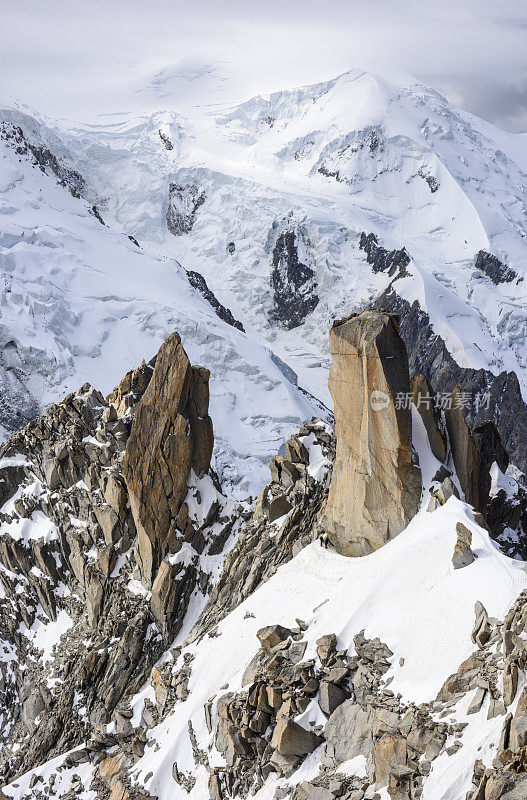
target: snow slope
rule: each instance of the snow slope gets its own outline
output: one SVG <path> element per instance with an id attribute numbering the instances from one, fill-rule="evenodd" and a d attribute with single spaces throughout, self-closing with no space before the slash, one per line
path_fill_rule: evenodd
<path id="1" fill-rule="evenodd" d="M 294 377 L 252 333 L 245 334 L 219 320 L 210 305 L 189 285 L 184 269 L 170 257 L 152 255 L 136 246 L 126 236 L 104 226 L 89 211 L 89 205 L 69 192 L 5 142 L 0 140 L 0 319 L 2 404 L 16 407 L 25 403 L 29 417 L 87 381 L 107 394 L 128 369 L 153 356 L 170 333 L 177 329 L 192 362 L 201 364 L 211 369 L 211 411 L 215 428 L 215 469 L 240 497 L 257 493 L 267 477 L 269 459 L 303 420 L 321 412 L 320 406 L 294 386 Z"/>
<path id="2" fill-rule="evenodd" d="M 527 582 L 524 565 L 501 555 L 486 533 L 473 522 L 469 507 L 454 498 L 432 515 L 423 510 L 400 536 L 378 551 L 364 558 L 350 559 L 323 549 L 315 542 L 282 568 L 220 624 L 218 637 L 205 640 L 189 649 L 195 653 L 190 683 L 190 698 L 150 734 L 162 747 L 151 748 L 136 768 L 143 778 L 152 770 L 155 776 L 146 785 L 162 800 L 187 795 L 175 786 L 170 772 L 174 760 L 180 769 L 194 772 L 199 778 L 190 798 L 200 798 L 206 795 L 205 771 L 195 767 L 187 732 L 187 720 L 191 718 L 201 747 L 205 749 L 212 742 L 205 725 L 202 705 L 214 694 L 240 690 L 242 673 L 259 646 L 255 631 L 266 625 L 278 623 L 294 627 L 296 617 L 308 622 L 306 660 L 316 656 L 315 639 L 332 631 L 338 635 L 338 649 L 354 649 L 353 638 L 364 627 L 367 638 L 379 637 L 393 650 L 392 668 L 386 676 L 395 678 L 389 688 L 418 703 L 433 699 L 444 681 L 474 649 L 469 637 L 474 624 L 474 603 L 479 599 L 491 615 L 501 618 Z M 456 539 L 455 525 L 460 520 L 473 532 L 473 548 L 478 558 L 469 568 L 455 571 L 450 560 Z M 435 791 L 433 770 L 427 799 L 449 798 L 442 774 Z M 472 767 L 477 754 L 464 747 L 459 757 L 468 763 L 465 792 L 471 787 Z M 479 732 L 478 748 L 484 738 L 481 728 L 486 725 L 486 713 L 469 718 Z M 262 799 L 274 796 L 269 787 L 256 796 Z M 501 720 L 490 722 L 493 734 L 500 730 Z M 214 663 L 214 675 L 211 681 L 210 665 Z M 457 799 L 465 794 L 451 795 Z"/>

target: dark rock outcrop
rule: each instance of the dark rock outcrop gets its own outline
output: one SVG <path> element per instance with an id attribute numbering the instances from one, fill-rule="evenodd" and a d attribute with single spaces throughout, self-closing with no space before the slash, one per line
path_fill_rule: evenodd
<path id="1" fill-rule="evenodd" d="M 471 548 L 472 538 L 472 533 L 463 523 L 459 522 L 456 525 L 457 539 L 452 559 L 454 569 L 460 569 L 474 562 L 475 558 Z"/>
<path id="2" fill-rule="evenodd" d="M 490 420 L 495 423 L 504 447 L 513 463 L 523 472 L 527 472 L 527 447 L 524 433 L 527 428 L 527 406 L 523 400 L 517 376 L 514 372 L 502 372 L 498 376 L 485 369 L 476 370 L 459 366 L 450 354 L 442 338 L 434 332 L 429 318 L 416 301 L 412 304 L 398 296 L 392 284 L 377 299 L 374 304 L 376 308 L 400 315 L 400 334 L 407 347 L 410 372 L 424 374 L 435 393 L 452 393 L 458 384 L 470 401 L 463 406 L 463 413 L 470 428 Z"/>
<path id="3" fill-rule="evenodd" d="M 317 294 L 314 269 L 309 265 L 301 262 L 299 255 L 299 239 L 302 243 L 302 250 L 307 251 L 307 244 L 304 234 L 299 230 L 285 231 L 279 235 L 274 248 L 272 258 L 271 286 L 273 291 L 273 307 L 270 313 L 270 318 L 286 329 L 292 329 L 299 326 L 310 313 L 315 309 L 319 302 Z"/>
<path id="4" fill-rule="evenodd" d="M 440 188 L 440 184 L 436 177 L 433 175 L 423 167 L 418 170 L 418 174 L 427 184 L 431 192 L 431 193 L 435 193 Z"/>
<path id="5" fill-rule="evenodd" d="M 360 237 L 359 248 L 366 252 L 367 262 L 371 265 L 374 272 L 385 272 L 391 277 L 403 277 L 406 273 L 406 268 L 410 262 L 410 257 L 404 248 L 390 251 L 379 245 L 377 238 L 373 233 L 367 234 L 363 231 Z"/>
<path id="6" fill-rule="evenodd" d="M 443 420 L 437 406 L 436 399 L 429 383 L 424 375 L 420 374 L 414 374 L 411 379 L 412 401 L 419 413 L 423 421 L 427 434 L 429 443 L 433 454 L 439 461 L 444 462 L 447 454 L 447 441 L 445 428 Z"/>
<path id="7" fill-rule="evenodd" d="M 512 282 L 517 276 L 514 270 L 504 264 L 495 256 L 481 249 L 476 255 L 475 268 L 482 271 L 495 285 Z"/>
<path id="8" fill-rule="evenodd" d="M 0 137 L 9 143 L 15 149 L 18 154 L 32 157 L 34 165 L 39 167 L 44 172 L 49 171 L 54 174 L 60 185 L 64 186 L 75 198 L 87 197 L 88 193 L 85 179 L 80 173 L 61 162 L 48 148 L 41 144 L 35 144 L 28 139 L 21 127 L 16 126 L 2 121 L 0 129 Z"/>
<path id="9" fill-rule="evenodd" d="M 171 151 L 175 148 L 174 147 L 169 137 L 161 130 L 159 130 L 159 135 L 162 142 L 164 146 L 167 151 Z"/>
<path id="10" fill-rule="evenodd" d="M 490 467 L 495 461 L 504 473 L 508 466 L 509 458 L 501 443 L 499 434 L 493 422 L 489 421 L 476 425 L 471 432 L 465 419 L 461 405 L 457 402 L 461 391 L 460 387 L 454 387 L 452 408 L 445 411 L 445 416 L 452 456 L 456 472 L 467 501 L 479 512 L 485 516 L 491 487 Z"/>
<path id="11" fill-rule="evenodd" d="M 216 297 L 209 288 L 203 276 L 199 273 L 195 271 L 191 271 L 187 270 L 187 277 L 191 286 L 199 291 L 207 302 L 211 305 L 218 317 L 230 325 L 243 332 L 245 331 L 242 323 L 235 319 L 231 311 L 218 301 Z"/>
<path id="12" fill-rule="evenodd" d="M 168 206 L 166 214 L 167 227 L 173 235 L 180 236 L 188 233 L 192 230 L 195 220 L 196 214 L 201 205 L 205 202 L 206 196 L 204 192 L 194 185 L 183 185 L 173 182 L 169 184 L 169 191 Z"/>

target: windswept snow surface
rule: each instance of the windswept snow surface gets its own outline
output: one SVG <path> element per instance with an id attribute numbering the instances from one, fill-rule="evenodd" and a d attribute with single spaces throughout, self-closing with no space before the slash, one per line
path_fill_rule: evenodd
<path id="1" fill-rule="evenodd" d="M 296 387 L 292 375 L 252 331 L 246 335 L 221 321 L 206 301 L 189 285 L 184 270 L 174 259 L 140 250 L 126 236 L 102 225 L 90 212 L 86 201 L 72 197 L 54 178 L 43 173 L 0 140 L 0 334 L 4 359 L 0 368 L 4 392 L 14 373 L 19 384 L 10 401 L 26 392 L 38 400 L 33 413 L 88 381 L 106 394 L 128 370 L 154 355 L 172 330 L 178 331 L 191 361 L 211 369 L 211 413 L 215 430 L 215 467 L 226 485 L 240 497 L 257 493 L 267 478 L 269 460 L 301 422 L 320 412 L 320 406 Z"/>

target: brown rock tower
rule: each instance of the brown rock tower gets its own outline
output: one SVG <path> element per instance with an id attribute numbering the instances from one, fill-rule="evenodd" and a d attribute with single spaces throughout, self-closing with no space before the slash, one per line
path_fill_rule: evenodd
<path id="1" fill-rule="evenodd" d="M 366 311 L 334 323 L 330 332 L 329 343 L 332 362 L 328 384 L 334 401 L 335 427 L 337 449 L 331 484 L 322 522 L 336 548 L 345 555 L 360 556 L 376 550 L 402 531 L 418 509 L 421 493 L 421 472 L 412 460 L 412 424 L 410 403 L 396 403 L 398 393 L 406 398 L 410 392 L 408 359 L 405 344 L 399 336 L 398 316 L 378 311 Z"/>

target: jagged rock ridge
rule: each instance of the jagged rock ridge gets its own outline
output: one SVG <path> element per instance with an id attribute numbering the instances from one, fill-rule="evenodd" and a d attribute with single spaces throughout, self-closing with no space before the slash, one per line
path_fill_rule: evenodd
<path id="1" fill-rule="evenodd" d="M 235 526 L 234 507 L 219 493 L 206 473 L 210 459 L 212 427 L 207 415 L 208 371 L 190 365 L 175 333 L 152 362 L 128 374 L 108 400 L 87 384 L 11 438 L 0 453 L 1 491 L 0 575 L 5 595 L 0 602 L 4 650 L 17 658 L 3 674 L 4 749 L 1 768 L 5 778 L 76 746 L 92 732 L 95 752 L 101 749 L 99 725 L 127 715 L 123 697 L 142 683 L 184 619 L 191 596 L 205 597 L 213 568 Z M 160 534 L 154 562 L 159 569 L 151 593 L 143 589 L 139 580 L 152 577 L 144 573 L 147 527 L 138 538 L 132 508 L 140 525 L 145 520 L 141 497 L 129 469 L 132 463 L 139 476 L 146 457 L 141 445 L 147 432 L 150 456 L 170 468 L 180 491 L 177 522 L 168 543 Z M 32 629 L 60 622 L 66 632 L 44 666 L 33 644 Z M 156 512 L 163 519 L 162 487 L 153 471 L 152 496 L 157 492 Z M 176 435 L 188 458 L 177 461 Z M 160 428 L 146 430 L 153 413 Z M 200 554 L 206 554 L 208 567 L 199 568 Z M 130 743 L 141 754 L 145 740 Z M 166 482 L 167 501 L 175 502 Z M 160 425 L 164 407 L 167 424 Z"/>
<path id="2" fill-rule="evenodd" d="M 218 300 L 208 287 L 206 281 L 200 273 L 192 270 L 187 270 L 187 275 L 189 282 L 193 288 L 197 289 L 213 308 L 220 319 L 244 333 L 244 328 L 242 323 L 235 319 L 231 311 L 218 301 Z"/>
<path id="3" fill-rule="evenodd" d="M 178 335 L 174 333 L 162 346 L 157 357 L 153 373 L 134 415 L 123 461 L 123 470 L 138 535 L 137 550 L 142 578 L 148 583 L 153 580 L 166 552 L 175 547 L 178 534 L 185 527 L 186 519 L 179 517 L 188 489 L 188 479 L 191 469 L 199 479 L 208 471 L 213 447 L 212 421 L 208 415 L 209 391 L 208 387 L 209 371 L 199 367 L 191 367 Z"/>
<path id="4" fill-rule="evenodd" d="M 521 637 L 524 597 L 503 635 L 502 665 L 500 623 L 478 603 L 472 641 L 479 650 L 448 679 L 436 699 L 417 704 L 390 690 L 395 653 L 383 638 L 356 628 L 346 646 L 328 627 L 313 636 L 317 610 L 331 600 L 322 594 L 309 622 L 269 622 L 257 630 L 259 650 L 245 649 L 242 683 L 216 687 L 182 725 L 173 723 L 204 677 L 194 665 L 207 642 L 221 641 L 223 625 L 241 605 L 249 621 L 258 609 L 257 596 L 296 555 L 304 565 L 324 550 L 315 542 L 336 485 L 347 488 L 339 463 L 339 444 L 360 441 L 362 419 L 372 457 L 368 481 L 375 483 L 380 460 L 385 459 L 383 479 L 393 491 L 410 491 L 413 475 L 411 410 L 395 408 L 394 396 L 411 393 L 407 359 L 394 316 L 374 311 L 339 322 L 332 330 L 332 349 L 336 370 L 331 379 L 336 402 L 336 441 L 326 422 L 313 418 L 271 462 L 271 479 L 252 508 L 229 505 L 207 473 L 213 429 L 208 414 L 208 371 L 191 366 L 176 333 L 167 340 L 153 360 L 128 373 L 107 399 L 87 385 L 12 439 L 0 453 L 3 529 L 0 535 L 0 577 L 8 595 L 0 604 L 11 638 L 3 643 L 15 651 L 23 668 L 13 677 L 5 671 L 5 700 L 15 711 L 7 736 L 4 775 L 10 779 L 47 758 L 74 750 L 44 775 L 34 772 L 17 798 L 44 797 L 69 774 L 57 797 L 76 796 L 85 774 L 95 798 L 151 799 L 164 790 L 217 800 L 246 797 L 269 779 L 279 781 L 277 797 L 299 800 L 371 800 L 385 786 L 392 800 L 415 800 L 440 761 L 466 747 L 457 702 L 474 689 L 468 713 L 501 717 L 514 700 L 525 664 Z M 463 418 L 428 415 L 422 424 L 444 462 L 430 488 L 442 481 L 430 519 L 438 519 L 446 502 L 453 517 L 462 509 L 453 480 L 491 496 L 487 473 L 507 460 L 493 425 L 482 432 L 465 430 Z M 39 653 L 23 646 L 34 619 L 56 619 L 65 612 L 72 622 L 41 676 Z M 499 749 L 501 761 L 482 777 L 489 788 L 522 763 L 521 738 L 525 703 L 520 702 Z M 452 569 L 471 571 L 481 560 L 472 533 L 481 538 L 481 528 L 465 514 L 466 525 L 458 522 L 449 557 Z M 164 750 L 161 774 L 151 781 L 156 749 L 167 745 L 161 732 L 166 729 L 178 742 L 170 775 Z M 298 783 L 287 781 L 315 749 L 319 754 L 308 777 Z M 53 526 L 43 544 L 30 527 L 52 510 Z M 367 425 L 379 425 L 392 447 L 383 452 Z M 177 647 L 169 646 L 190 612 L 189 633 Z M 471 455 L 471 475 L 454 474 L 464 453 Z M 210 682 L 228 654 L 219 650 L 217 663 L 206 664 Z M 373 391 L 386 394 L 379 407 L 363 408 Z M 389 537 L 368 537 L 367 552 L 378 549 Z M 415 377 L 412 391 L 430 391 L 423 376 Z M 15 572 L 21 568 L 28 586 L 25 598 Z M 343 765 L 360 756 L 365 763 L 349 772 Z M 363 398 L 345 389 L 363 380 Z M 27 782 L 23 775 L 5 788 L 6 794 Z M 389 409 L 383 425 L 371 419 Z M 20 527 L 29 546 L 13 534 Z M 341 557 L 330 551 L 335 570 Z M 398 468 L 408 474 L 403 488 Z M 412 501 L 420 500 L 420 479 Z"/>
<path id="5" fill-rule="evenodd" d="M 459 366 L 450 354 L 443 340 L 433 329 L 429 317 L 420 307 L 417 301 L 410 303 L 398 295 L 394 287 L 390 285 L 374 302 L 373 307 L 400 315 L 400 332 L 408 351 L 410 372 L 424 374 L 435 392 L 451 393 L 458 384 L 471 400 L 463 409 L 470 426 L 486 422 L 490 415 L 498 430 L 502 441 L 511 459 L 522 472 L 527 471 L 527 456 L 523 432 L 527 423 L 527 406 L 523 400 L 517 376 L 514 372 L 503 372 L 496 376 L 487 370 L 476 370 Z M 487 392 L 489 397 L 488 403 L 477 402 L 477 397 L 483 397 Z"/>
<path id="6" fill-rule="evenodd" d="M 475 268 L 485 273 L 496 286 L 502 283 L 511 283 L 517 276 L 513 269 L 505 265 L 495 256 L 481 249 L 476 255 Z"/>
<path id="7" fill-rule="evenodd" d="M 384 271 L 391 277 L 404 277 L 406 273 L 406 267 L 410 264 L 410 259 L 405 249 L 395 250 L 389 251 L 379 245 L 377 238 L 373 233 L 367 234 L 362 231 L 358 247 L 366 252 L 367 260 L 375 272 Z"/>

